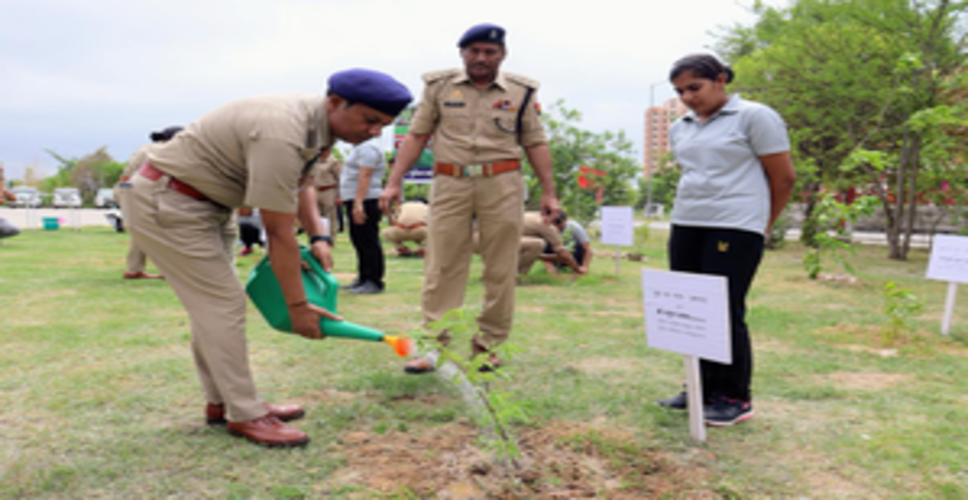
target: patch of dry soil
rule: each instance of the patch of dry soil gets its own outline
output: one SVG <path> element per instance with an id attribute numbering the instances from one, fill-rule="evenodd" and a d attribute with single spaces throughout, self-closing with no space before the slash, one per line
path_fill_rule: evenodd
<path id="1" fill-rule="evenodd" d="M 409 491 L 423 498 L 458 499 L 550 499 L 605 498 L 621 500 L 655 498 L 672 493 L 678 498 L 719 498 L 704 486 L 709 471 L 700 465 L 685 465 L 660 452 L 640 449 L 629 444 L 634 442 L 633 436 L 613 429 L 582 424 L 555 423 L 540 429 L 523 429 L 517 437 L 522 457 L 516 466 L 495 460 L 491 454 L 480 447 L 476 428 L 468 424 L 454 423 L 418 434 L 393 431 L 382 435 L 358 431 L 348 433 L 330 450 L 345 455 L 347 465 L 334 473 L 332 481 L 340 485 L 357 484 L 384 493 Z"/>

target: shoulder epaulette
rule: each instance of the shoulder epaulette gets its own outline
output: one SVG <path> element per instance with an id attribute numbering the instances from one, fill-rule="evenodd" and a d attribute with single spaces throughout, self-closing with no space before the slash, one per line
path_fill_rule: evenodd
<path id="1" fill-rule="evenodd" d="M 503 75 L 508 80 L 533 89 L 537 89 L 540 85 L 539 81 L 517 74 L 504 72 Z"/>
<path id="2" fill-rule="evenodd" d="M 429 72 L 422 75 L 423 80 L 424 79 L 425 83 L 429 84 L 445 78 L 455 76 L 461 72 L 461 70 L 456 68 L 452 68 L 454 69 L 441 70 Z"/>

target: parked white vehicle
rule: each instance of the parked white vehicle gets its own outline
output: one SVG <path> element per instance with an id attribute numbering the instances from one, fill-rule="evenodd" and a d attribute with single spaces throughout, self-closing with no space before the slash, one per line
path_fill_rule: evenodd
<path id="1" fill-rule="evenodd" d="M 42 202 L 41 196 L 37 189 L 28 187 L 18 187 L 11 190 L 17 200 L 9 202 L 12 207 L 24 207 L 37 208 L 41 206 Z"/>
<path id="2" fill-rule="evenodd" d="M 80 208 L 82 204 L 80 192 L 77 188 L 58 188 L 54 190 L 52 204 L 56 208 Z"/>
<path id="3" fill-rule="evenodd" d="M 101 188 L 96 192 L 94 203 L 97 208 L 110 208 L 119 206 L 114 198 L 114 190 L 111 188 Z"/>

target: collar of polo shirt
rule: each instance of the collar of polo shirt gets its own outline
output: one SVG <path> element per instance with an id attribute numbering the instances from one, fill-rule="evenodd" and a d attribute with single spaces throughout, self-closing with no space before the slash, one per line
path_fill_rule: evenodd
<path id="1" fill-rule="evenodd" d="M 736 114 L 739 110 L 739 102 L 741 98 L 739 94 L 733 94 L 723 106 L 716 113 L 709 117 L 708 121 L 720 115 Z M 683 119 L 689 121 L 697 121 L 698 119 L 694 111 L 688 110 L 684 116 L 683 114 Z"/>

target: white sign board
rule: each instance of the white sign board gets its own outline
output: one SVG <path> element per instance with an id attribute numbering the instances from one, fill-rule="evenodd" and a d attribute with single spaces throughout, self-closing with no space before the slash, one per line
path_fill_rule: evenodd
<path id="1" fill-rule="evenodd" d="M 936 235 L 933 240 L 932 249 L 927 270 L 927 278 L 931 279 L 968 284 L 968 237 L 948 235 Z"/>
<path id="2" fill-rule="evenodd" d="M 601 207 L 601 215 L 602 243 L 621 246 L 633 246 L 634 229 L 633 218 L 633 211 L 632 207 Z"/>
<path id="3" fill-rule="evenodd" d="M 642 269 L 643 298 L 648 346 L 727 364 L 732 364 L 727 287 L 726 277 L 679 272 Z"/>

